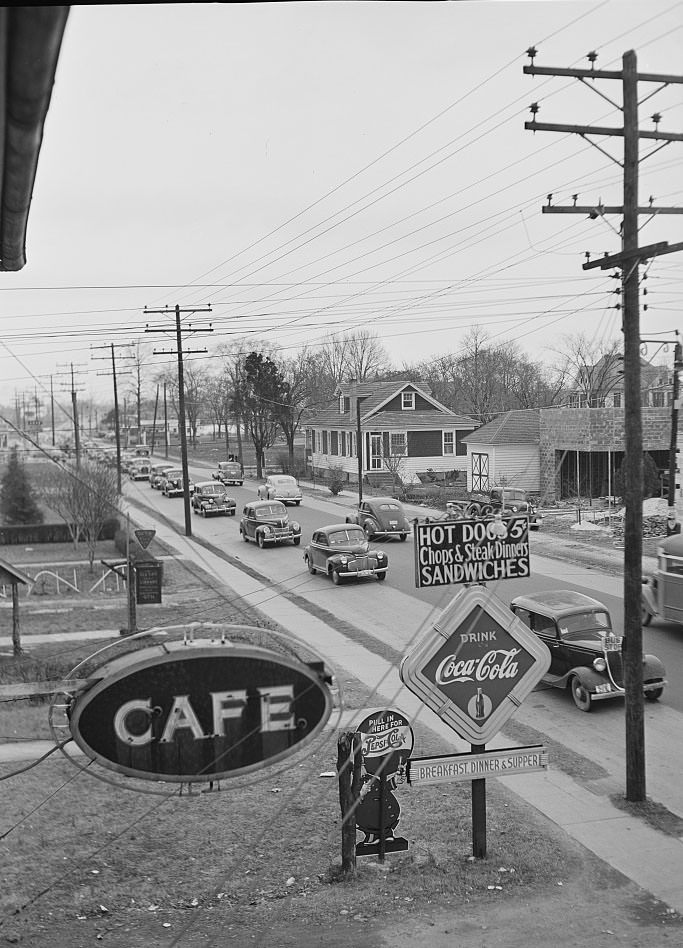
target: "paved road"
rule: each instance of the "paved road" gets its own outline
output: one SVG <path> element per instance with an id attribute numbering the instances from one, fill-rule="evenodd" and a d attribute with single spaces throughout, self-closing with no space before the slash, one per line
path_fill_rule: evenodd
<path id="1" fill-rule="evenodd" d="M 217 546 L 238 568 L 231 568 L 204 549 L 189 542 L 187 549 L 196 560 L 235 587 L 236 581 L 247 600 L 278 622 L 288 605 L 282 594 L 287 591 L 334 616 L 351 630 L 357 629 L 361 641 L 367 636 L 394 650 L 397 662 L 421 637 L 455 593 L 452 587 L 445 587 L 435 602 L 419 595 L 411 580 L 400 579 L 392 585 L 391 575 L 383 585 L 372 582 L 336 587 L 324 577 L 307 574 L 302 562 L 302 547 L 285 546 L 264 550 L 240 541 L 237 518 L 193 519 L 194 532 Z M 535 691 L 514 718 L 605 767 L 616 790 L 625 783 L 625 750 L 623 701 L 600 702 L 590 714 L 579 713 L 568 696 L 557 691 Z M 645 707 L 648 756 L 648 795 L 683 817 L 683 781 L 671 781 L 671 773 L 683 773 L 683 744 L 679 739 L 683 718 L 672 702 L 679 703 L 682 689 L 672 685 L 660 703 Z M 547 586 L 570 584 L 609 602 L 620 616 L 622 579 L 576 563 L 571 564 L 534 553 L 534 543 L 543 541 L 532 534 L 532 567 L 536 581 Z M 291 508 L 291 515 L 316 525 L 343 519 L 345 508 L 354 501 L 351 495 L 333 498 L 306 495 L 302 508 Z M 144 485 L 129 484 L 125 491 L 132 504 L 138 499 L 171 517 L 183 531 L 182 503 L 163 498 Z M 384 545 L 393 562 L 403 560 L 405 571 L 412 555 L 412 541 L 405 544 L 393 542 Z M 240 563 L 261 575 L 261 581 L 240 574 Z M 245 485 L 240 502 L 254 496 L 255 485 Z M 177 541 L 177 534 L 159 526 L 160 535 Z M 500 595 L 510 599 L 507 581 Z"/>

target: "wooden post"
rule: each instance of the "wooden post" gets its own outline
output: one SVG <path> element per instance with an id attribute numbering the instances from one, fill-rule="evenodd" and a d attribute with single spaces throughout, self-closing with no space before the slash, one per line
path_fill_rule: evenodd
<path id="1" fill-rule="evenodd" d="M 23 651 L 21 646 L 20 633 L 19 602 L 18 582 L 11 583 L 12 599 L 12 629 L 13 655 L 17 658 Z"/>
<path id="2" fill-rule="evenodd" d="M 471 781 L 472 791 L 472 853 L 475 858 L 485 858 L 487 853 L 486 846 L 486 779 L 476 779 Z M 485 753 L 485 745 L 471 745 L 471 754 Z"/>
<path id="3" fill-rule="evenodd" d="M 353 732 L 344 732 L 339 737 L 337 767 L 340 806 L 342 818 L 342 872 L 346 875 L 356 871 L 356 829 L 355 810 L 360 793 L 361 775 L 361 736 Z"/>

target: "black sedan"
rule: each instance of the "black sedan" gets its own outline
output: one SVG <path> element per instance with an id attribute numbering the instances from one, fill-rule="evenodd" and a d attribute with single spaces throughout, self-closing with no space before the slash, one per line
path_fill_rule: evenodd
<path id="1" fill-rule="evenodd" d="M 234 498 L 228 496 L 226 491 L 222 484 L 217 484 L 213 481 L 195 483 L 195 489 L 191 499 L 191 505 L 194 511 L 205 517 L 210 516 L 235 516 L 236 510 L 236 502 Z"/>
<path id="2" fill-rule="evenodd" d="M 401 541 L 405 541 L 411 529 L 401 502 L 391 497 L 372 497 L 361 502 L 354 513 L 346 518 L 346 523 L 355 523 L 362 527 L 368 539 L 375 538 L 398 537 Z"/>
<path id="3" fill-rule="evenodd" d="M 332 581 L 338 585 L 342 579 L 373 577 L 382 582 L 386 577 L 388 562 L 386 554 L 380 550 L 371 550 L 363 529 L 359 526 L 347 523 L 324 526 L 314 531 L 310 544 L 305 548 L 304 560 L 311 575 L 319 572 L 331 577 Z"/>
<path id="4" fill-rule="evenodd" d="M 510 608 L 549 648 L 551 655 L 551 665 L 548 673 L 544 678 L 545 683 L 561 689 L 569 689 L 577 708 L 586 712 L 591 710 L 594 701 L 624 696 L 624 684 L 622 650 L 622 637 L 614 633 L 609 612 L 601 602 L 583 594 L 569 590 L 544 591 L 537 595 L 519 596 L 512 600 Z M 653 702 L 660 698 L 666 683 L 664 666 L 655 655 L 643 655 L 643 689 L 645 698 Z"/>
<path id="5" fill-rule="evenodd" d="M 296 521 L 290 521 L 285 505 L 281 501 L 258 500 L 245 505 L 240 523 L 240 534 L 245 542 L 252 540 L 261 548 L 290 541 L 295 545 L 299 545 L 301 540 L 301 525 Z"/>

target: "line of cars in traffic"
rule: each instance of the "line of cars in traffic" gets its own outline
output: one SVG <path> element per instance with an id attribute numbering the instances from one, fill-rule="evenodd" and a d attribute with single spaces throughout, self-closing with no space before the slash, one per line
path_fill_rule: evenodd
<path id="1" fill-rule="evenodd" d="M 552 665 L 543 681 L 546 686 L 567 690 L 580 711 L 590 711 L 596 702 L 623 696 L 625 692 L 621 637 L 614 630 L 608 609 L 599 601 L 574 591 L 563 589 L 516 597 L 510 604 L 511 611 L 549 647 Z M 394 538 L 404 543 L 412 529 L 401 502 L 391 497 L 371 497 L 363 500 L 347 514 L 344 521 L 316 528 L 303 552 L 304 563 L 310 573 L 328 576 L 336 586 L 350 580 L 372 578 L 384 582 L 388 572 L 389 560 L 385 550 L 370 546 L 370 541 Z M 257 490 L 257 498 L 244 504 L 238 531 L 244 542 L 253 542 L 261 548 L 289 543 L 299 547 L 302 537 L 301 524 L 289 517 L 287 505 L 300 506 L 302 493 L 295 479 L 287 475 L 270 475 Z M 227 494 L 226 482 L 242 483 L 241 469 L 228 469 L 222 461 L 210 480 L 189 484 L 193 510 L 204 516 L 215 515 L 236 516 L 236 500 Z M 181 496 L 184 492 L 181 469 L 168 463 L 150 465 L 149 483 L 168 497 Z M 664 666 L 656 656 L 647 654 L 643 656 L 643 694 L 649 702 L 661 698 L 666 681 Z"/>

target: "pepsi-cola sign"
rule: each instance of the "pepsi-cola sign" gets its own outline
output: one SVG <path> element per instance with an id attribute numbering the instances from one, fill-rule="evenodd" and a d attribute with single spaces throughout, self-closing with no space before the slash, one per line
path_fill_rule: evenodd
<path id="1" fill-rule="evenodd" d="M 320 732 L 331 715 L 332 697 L 320 674 L 301 661 L 258 647 L 176 642 L 145 649 L 113 661 L 98 670 L 99 683 L 77 697 L 69 715 L 73 738 L 86 755 L 105 767 L 130 776 L 157 781 L 206 782 L 241 775 L 276 762 L 302 749 Z"/>
<path id="2" fill-rule="evenodd" d="M 539 682 L 550 666 L 550 654 L 546 645 L 488 590 L 481 586 L 472 586 L 458 594 L 414 650 L 403 658 L 400 667 L 400 679 L 454 730 L 472 744 L 481 745 L 491 740 L 510 716 Z"/>

